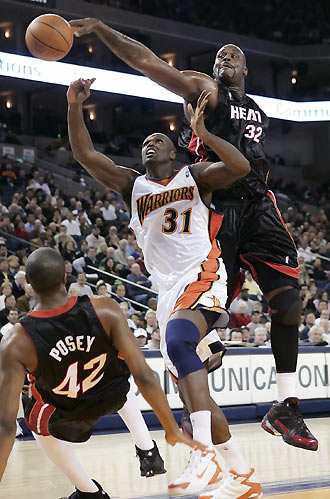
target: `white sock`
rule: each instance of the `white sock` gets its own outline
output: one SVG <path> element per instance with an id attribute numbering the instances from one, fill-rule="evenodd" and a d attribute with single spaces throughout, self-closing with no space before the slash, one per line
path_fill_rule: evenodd
<path id="1" fill-rule="evenodd" d="M 297 397 L 296 386 L 296 372 L 291 372 L 289 373 L 276 373 L 276 379 L 278 394 L 278 401 L 283 401 L 289 397 Z"/>
<path id="2" fill-rule="evenodd" d="M 33 435 L 36 440 L 39 447 L 63 472 L 79 491 L 92 493 L 98 491 L 98 488 L 88 475 L 86 471 L 78 460 L 70 442 L 66 442 L 55 438 L 51 436 L 41 436 L 33 433 Z"/>
<path id="3" fill-rule="evenodd" d="M 229 470 L 233 470 L 239 474 L 249 474 L 251 470 L 239 448 L 235 440 L 232 437 L 226 442 L 215 446 L 224 460 L 226 465 Z"/>
<path id="4" fill-rule="evenodd" d="M 152 440 L 148 429 L 144 420 L 137 402 L 137 398 L 131 386 L 130 390 L 127 395 L 127 400 L 123 407 L 118 411 L 121 418 L 122 418 L 133 437 L 135 444 L 139 449 L 144 450 L 149 450 L 153 448 L 154 444 Z"/>
<path id="5" fill-rule="evenodd" d="M 212 441 L 211 430 L 211 411 L 207 410 L 197 411 L 190 414 L 190 417 L 193 429 L 193 439 L 209 447 L 213 447 Z"/>

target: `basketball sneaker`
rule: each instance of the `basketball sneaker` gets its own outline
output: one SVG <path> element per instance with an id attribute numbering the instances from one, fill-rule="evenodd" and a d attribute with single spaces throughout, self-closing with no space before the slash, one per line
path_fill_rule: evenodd
<path id="1" fill-rule="evenodd" d="M 196 447 L 191 450 L 189 460 L 185 469 L 181 475 L 171 484 L 168 486 L 169 494 L 174 495 L 190 494 L 202 491 L 206 486 L 216 484 L 222 477 L 222 471 L 218 462 L 214 448 L 208 448 L 202 451 Z"/>
<path id="2" fill-rule="evenodd" d="M 219 487 L 209 492 L 205 492 L 199 496 L 199 499 L 244 499 L 257 498 L 263 495 L 260 483 L 253 476 L 255 471 L 252 467 L 249 474 L 239 474 L 232 470 L 229 473 L 227 477 Z"/>
<path id="3" fill-rule="evenodd" d="M 98 491 L 93 493 L 83 492 L 77 489 L 69 496 L 61 499 L 110 499 L 110 496 L 105 492 L 101 486 L 96 480 L 91 480 L 95 483 L 99 490 Z"/>
<path id="4" fill-rule="evenodd" d="M 160 455 L 156 442 L 153 439 L 154 447 L 149 450 L 145 450 L 139 449 L 136 445 L 136 456 L 139 457 L 140 463 L 140 472 L 141 476 L 146 477 L 151 477 L 155 475 L 162 474 L 166 473 L 166 469 L 164 467 L 164 462 Z"/>
<path id="5" fill-rule="evenodd" d="M 318 442 L 305 424 L 299 405 L 299 400 L 295 397 L 290 397 L 281 402 L 275 401 L 272 407 L 264 417 L 261 424 L 262 428 L 269 433 L 276 436 L 282 436 L 282 438 L 287 444 L 308 450 L 316 451 L 318 448 Z"/>

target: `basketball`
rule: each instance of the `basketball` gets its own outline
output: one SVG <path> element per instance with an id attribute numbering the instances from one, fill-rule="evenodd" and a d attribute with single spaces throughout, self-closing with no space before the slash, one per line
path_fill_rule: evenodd
<path id="1" fill-rule="evenodd" d="M 44 14 L 34 19 L 29 25 L 26 31 L 25 39 L 28 50 L 34 56 L 41 59 L 51 61 L 56 61 L 62 59 L 71 49 L 73 42 L 73 30 L 67 21 L 63 18 L 54 14 Z"/>

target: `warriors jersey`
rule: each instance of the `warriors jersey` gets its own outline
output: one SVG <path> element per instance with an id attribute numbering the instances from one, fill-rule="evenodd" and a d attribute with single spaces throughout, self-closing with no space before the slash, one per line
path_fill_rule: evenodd
<path id="1" fill-rule="evenodd" d="M 213 212 L 203 203 L 189 166 L 184 166 L 172 178 L 160 182 L 148 179 L 146 175 L 137 177 L 134 183 L 131 202 L 131 219 L 130 226 L 134 232 L 139 246 L 143 251 L 145 265 L 148 271 L 158 283 L 160 290 L 171 288 L 177 281 L 204 262 L 204 270 L 207 271 L 207 263 L 212 267 L 211 260 L 214 261 L 221 255 L 215 237 L 221 225 L 222 217 Z"/>
<path id="2" fill-rule="evenodd" d="M 44 411 L 54 411 L 58 412 L 67 419 L 95 419 L 110 412 L 114 412 L 122 407 L 125 396 L 129 389 L 128 380 L 130 373 L 124 361 L 118 358 L 118 351 L 111 345 L 109 337 L 107 336 L 90 300 L 87 296 L 71 298 L 66 305 L 57 309 L 33 311 L 21 319 L 20 323 L 34 344 L 38 358 L 38 368 L 30 377 L 32 384 L 32 396 L 37 401 L 43 400 Z M 31 426 L 36 408 L 31 410 L 29 417 Z M 120 407 L 117 406 L 120 399 Z"/>
<path id="3" fill-rule="evenodd" d="M 213 193 L 213 201 L 216 206 L 216 201 L 234 198 L 252 198 L 256 196 L 265 194 L 267 190 L 268 165 L 263 148 L 264 144 L 265 132 L 268 127 L 269 120 L 253 99 L 245 95 L 241 98 L 239 94 L 230 90 L 227 86 L 220 82 L 218 86 L 218 104 L 206 121 L 206 127 L 211 133 L 224 139 L 232 144 L 249 160 L 251 167 L 251 172 L 245 177 L 227 188 L 218 190 Z M 194 155 L 194 159 L 198 161 L 219 161 L 217 155 L 202 142 L 192 131 L 189 125 L 185 120 L 178 141 L 178 145 Z"/>

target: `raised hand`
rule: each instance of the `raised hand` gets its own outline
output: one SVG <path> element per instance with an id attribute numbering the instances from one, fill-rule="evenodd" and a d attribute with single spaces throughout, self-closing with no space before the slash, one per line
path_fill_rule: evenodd
<path id="1" fill-rule="evenodd" d="M 206 107 L 208 103 L 208 99 L 211 93 L 204 90 L 199 96 L 195 110 L 189 102 L 187 109 L 190 116 L 190 123 L 191 127 L 195 133 L 198 137 L 203 138 L 207 132 L 204 121 L 204 112 Z"/>
<path id="2" fill-rule="evenodd" d="M 73 27 L 75 36 L 78 37 L 88 34 L 94 31 L 99 22 L 97 19 L 93 18 L 87 18 L 83 19 L 78 19 L 69 21 L 69 24 Z"/>
<path id="3" fill-rule="evenodd" d="M 69 104 L 77 103 L 81 103 L 85 101 L 90 95 L 90 87 L 95 80 L 95 78 L 89 79 L 84 79 L 80 79 L 75 81 L 71 83 L 68 89 L 67 94 L 67 99 Z"/>

